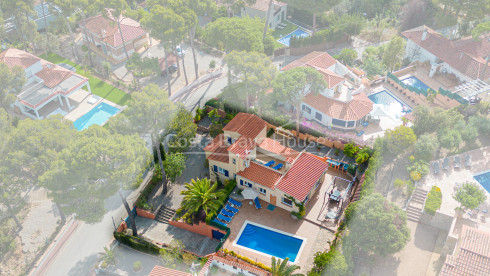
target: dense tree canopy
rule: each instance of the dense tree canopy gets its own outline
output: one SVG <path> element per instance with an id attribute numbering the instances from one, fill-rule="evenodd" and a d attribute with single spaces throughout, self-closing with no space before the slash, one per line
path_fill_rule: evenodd
<path id="1" fill-rule="evenodd" d="M 1 85 L 0 90 L 0 107 L 7 108 L 15 101 L 16 95 L 20 93 L 25 82 L 25 73 L 22 67 L 18 66 L 14 66 L 12 69 L 4 63 L 0 63 L 0 81 Z"/>
<path id="2" fill-rule="evenodd" d="M 464 210 L 469 210 L 474 209 L 478 207 L 485 201 L 487 197 L 484 191 L 479 184 L 471 182 L 465 182 L 461 188 L 457 189 L 455 194 L 453 196 L 454 199 L 459 202 Z"/>
<path id="3" fill-rule="evenodd" d="M 404 126 L 399 126 L 392 130 L 387 130 L 385 134 L 386 146 L 389 151 L 394 154 L 397 155 L 403 152 L 411 149 L 415 142 L 416 142 L 417 138 L 412 129 L 408 127 Z"/>

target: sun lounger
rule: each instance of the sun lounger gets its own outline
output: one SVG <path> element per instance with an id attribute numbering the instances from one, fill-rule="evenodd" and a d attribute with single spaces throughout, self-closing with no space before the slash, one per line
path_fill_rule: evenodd
<path id="1" fill-rule="evenodd" d="M 228 217 L 233 218 L 235 214 L 227 211 L 223 209 L 222 209 L 220 213 L 221 214 Z"/>
<path id="2" fill-rule="evenodd" d="M 242 203 L 231 198 L 229 198 L 228 203 L 230 203 L 232 205 L 237 206 L 235 207 L 240 208 L 242 205 Z"/>
<path id="3" fill-rule="evenodd" d="M 439 165 L 439 161 L 438 163 L 437 161 L 433 163 L 433 173 L 435 174 L 439 174 L 440 170 Z"/>
<path id="4" fill-rule="evenodd" d="M 256 209 L 261 209 L 262 208 L 258 197 L 257 196 L 254 200 L 255 205 Z"/>
<path id="5" fill-rule="evenodd" d="M 461 160 L 460 156 L 455 156 L 454 159 L 454 168 L 459 168 L 461 167 L 460 162 L 461 164 Z"/>
<path id="6" fill-rule="evenodd" d="M 214 221 L 216 223 L 217 223 L 223 226 L 227 226 L 227 224 L 218 220 L 216 218 L 211 221 Z"/>
<path id="7" fill-rule="evenodd" d="M 447 158 L 444 158 L 442 166 L 443 171 L 444 170 L 448 170 L 449 168 L 449 158 L 445 157 Z"/>
<path id="8" fill-rule="evenodd" d="M 275 165 L 274 164 L 276 163 L 273 161 L 274 160 L 270 161 L 269 162 L 264 165 L 268 167 Z"/>
<path id="9" fill-rule="evenodd" d="M 231 222 L 231 218 L 229 218 L 220 214 L 218 214 L 217 217 L 217 219 L 226 223 L 230 223 Z"/>
<path id="10" fill-rule="evenodd" d="M 227 205 L 224 206 L 226 207 L 224 207 L 226 211 L 233 213 L 236 213 L 234 214 L 238 213 L 239 210 L 230 206 L 228 203 Z"/>
<path id="11" fill-rule="evenodd" d="M 364 133 L 364 131 L 359 131 L 358 133 L 357 131 L 357 136 L 362 136 Z"/>
<path id="12" fill-rule="evenodd" d="M 465 155 L 465 167 L 470 168 L 471 168 L 472 164 L 471 163 L 471 155 Z"/>
<path id="13" fill-rule="evenodd" d="M 282 165 L 284 164 L 281 163 L 277 164 L 277 165 L 273 167 L 273 169 L 278 170 L 282 168 L 284 166 Z"/>

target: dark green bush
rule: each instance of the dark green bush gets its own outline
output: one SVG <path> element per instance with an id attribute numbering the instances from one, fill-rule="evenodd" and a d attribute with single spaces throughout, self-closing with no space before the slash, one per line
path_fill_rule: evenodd
<path id="1" fill-rule="evenodd" d="M 272 128 L 270 128 L 267 133 L 267 137 L 271 137 L 274 133 L 274 129 Z"/>
<path id="2" fill-rule="evenodd" d="M 425 204 L 424 211 L 429 214 L 431 215 L 435 215 L 435 213 L 440 207 L 442 203 L 442 193 L 440 188 L 436 186 L 433 186 L 428 195 Z"/>
<path id="3" fill-rule="evenodd" d="M 145 239 L 124 234 L 125 233 L 114 232 L 114 238 L 119 242 L 139 251 L 155 255 L 159 254 L 160 247 L 152 243 L 145 240 Z"/>

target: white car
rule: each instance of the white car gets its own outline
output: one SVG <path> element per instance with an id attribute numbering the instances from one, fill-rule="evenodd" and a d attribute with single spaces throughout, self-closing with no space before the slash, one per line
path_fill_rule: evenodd
<path id="1" fill-rule="evenodd" d="M 179 57 L 182 58 L 184 55 L 185 57 L 185 50 L 183 50 L 180 46 L 179 44 L 177 47 L 176 45 L 176 50 Z"/>

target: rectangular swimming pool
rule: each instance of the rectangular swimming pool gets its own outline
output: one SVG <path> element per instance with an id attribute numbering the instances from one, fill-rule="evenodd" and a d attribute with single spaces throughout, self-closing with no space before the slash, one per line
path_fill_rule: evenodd
<path id="1" fill-rule="evenodd" d="M 385 90 L 369 95 L 368 98 L 376 104 L 380 104 L 385 106 L 387 112 L 395 118 L 398 119 L 404 115 L 408 113 L 412 112 L 412 108 L 394 96 L 387 90 Z"/>
<path id="2" fill-rule="evenodd" d="M 85 114 L 75 121 L 74 124 L 75 128 L 79 131 L 86 129 L 94 124 L 101 125 L 108 121 L 109 118 L 114 115 L 121 110 L 106 103 L 102 102 Z"/>
<path id="3" fill-rule="evenodd" d="M 294 235 L 248 221 L 245 222 L 237 238 L 234 243 L 234 246 L 244 247 L 245 248 L 252 251 L 270 256 L 274 256 L 281 259 L 289 258 L 289 261 L 294 263 L 297 259 L 306 243 L 306 239 L 298 237 Z"/>
<path id="4" fill-rule="evenodd" d="M 288 47 L 289 47 L 290 43 L 290 40 L 292 36 L 301 37 L 306 37 L 310 36 L 310 34 L 299 28 L 297 29 L 291 33 L 279 39 L 278 38 L 278 42 L 283 44 Z"/>
<path id="5" fill-rule="evenodd" d="M 414 76 L 412 76 L 401 80 L 404 84 L 409 85 L 413 87 L 415 87 L 423 91 L 427 91 L 430 87 L 428 86 L 424 83 Z"/>
<path id="6" fill-rule="evenodd" d="M 490 193 L 490 171 L 486 171 L 488 172 L 479 173 L 481 174 L 474 175 L 475 180 L 477 180 L 486 191 Z"/>

